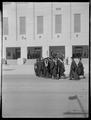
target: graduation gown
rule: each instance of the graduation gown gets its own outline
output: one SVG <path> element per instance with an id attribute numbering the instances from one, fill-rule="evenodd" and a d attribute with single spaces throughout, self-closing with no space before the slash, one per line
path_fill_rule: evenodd
<path id="1" fill-rule="evenodd" d="M 77 69 L 77 72 L 79 76 L 82 75 L 84 75 L 84 69 L 83 65 L 81 61 L 79 61 Z"/>
<path id="2" fill-rule="evenodd" d="M 70 73 L 70 79 L 75 78 L 73 79 L 78 79 L 77 68 L 76 62 L 73 60 L 71 64 Z"/>
<path id="3" fill-rule="evenodd" d="M 62 61 L 58 60 L 58 70 L 59 78 L 64 75 L 65 70 L 64 63 L 63 65 Z"/>
<path id="4" fill-rule="evenodd" d="M 53 69 L 55 64 L 52 59 L 50 62 L 50 71 L 51 77 L 53 74 Z"/>
<path id="5" fill-rule="evenodd" d="M 57 61 L 54 61 L 53 73 L 54 78 L 58 77 L 57 76 Z"/>

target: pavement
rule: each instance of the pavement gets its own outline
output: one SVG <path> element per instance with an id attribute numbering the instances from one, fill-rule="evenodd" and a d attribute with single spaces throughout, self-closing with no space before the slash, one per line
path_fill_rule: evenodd
<path id="1" fill-rule="evenodd" d="M 32 64 L 28 64 L 24 65 L 26 64 L 22 65 L 14 65 L 6 64 L 8 65 L 3 65 L 2 68 L 3 74 L 7 75 L 5 74 L 9 75 L 14 74 L 18 75 L 16 74 L 26 74 L 24 75 L 28 74 L 26 75 L 31 74 L 35 74 L 34 69 L 34 65 Z M 65 74 L 67 74 L 68 75 L 70 71 L 70 64 L 68 65 L 65 64 Z M 84 69 L 85 67 L 84 72 L 86 74 L 90 73 L 89 72 L 88 64 L 84 64 Z"/>
<path id="2" fill-rule="evenodd" d="M 89 98 L 88 94 L 89 88 L 89 83 L 88 74 L 86 74 L 86 79 L 75 80 L 63 79 L 56 80 L 54 79 L 44 78 L 36 77 L 34 73 L 34 70 L 33 65 L 23 65 L 19 66 L 13 65 L 6 65 L 8 66 L 3 66 L 2 86 L 2 117 L 5 118 L 22 118 L 20 117 L 29 118 L 80 118 L 85 118 L 89 116 L 88 114 L 89 110 L 88 111 L 89 105 Z M 70 71 L 66 71 L 67 73 Z"/>

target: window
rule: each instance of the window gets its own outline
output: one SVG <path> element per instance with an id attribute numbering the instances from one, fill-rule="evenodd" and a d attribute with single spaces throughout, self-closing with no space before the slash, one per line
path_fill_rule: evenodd
<path id="1" fill-rule="evenodd" d="M 81 18 L 80 14 L 74 14 L 74 33 L 78 33 L 81 32 Z"/>
<path id="2" fill-rule="evenodd" d="M 8 35 L 8 17 L 4 17 L 3 20 L 3 33 L 4 35 Z"/>
<path id="3" fill-rule="evenodd" d="M 60 15 L 56 15 L 55 18 L 55 33 L 61 33 L 62 23 L 62 16 Z"/>
<path id="4" fill-rule="evenodd" d="M 26 18 L 24 17 L 20 17 L 20 34 L 26 34 Z"/>
<path id="5" fill-rule="evenodd" d="M 65 46 L 49 46 L 49 55 L 50 57 L 54 54 L 58 56 L 59 56 L 63 55 L 65 58 Z"/>
<path id="6" fill-rule="evenodd" d="M 43 34 L 43 16 L 37 16 L 37 34 Z"/>
<path id="7" fill-rule="evenodd" d="M 88 46 L 73 46 L 73 56 L 76 58 L 80 57 L 84 58 L 88 58 L 89 54 L 88 55 L 89 49 L 88 51 Z"/>
<path id="8" fill-rule="evenodd" d="M 6 59 L 15 59 L 20 58 L 20 49 L 21 51 L 20 47 L 7 47 L 6 50 Z"/>
<path id="9" fill-rule="evenodd" d="M 42 47 L 28 47 L 27 50 L 27 57 L 28 59 L 32 59 L 41 58 L 42 54 Z"/>

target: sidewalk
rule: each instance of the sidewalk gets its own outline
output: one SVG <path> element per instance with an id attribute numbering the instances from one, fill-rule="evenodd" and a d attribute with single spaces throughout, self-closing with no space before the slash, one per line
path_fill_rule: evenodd
<path id="1" fill-rule="evenodd" d="M 4 65 L 3 68 L 3 75 L 14 75 L 21 74 L 19 75 L 24 74 L 25 75 L 30 74 L 34 74 L 34 66 L 32 65 Z"/>
<path id="2" fill-rule="evenodd" d="M 61 79 L 57 80 L 53 79 L 49 79 L 37 77 L 34 74 L 34 66 L 32 65 L 3 65 L 3 75 L 5 75 L 3 78 L 3 99 L 2 103 L 3 111 L 3 117 L 43 117 L 52 117 L 59 118 L 57 117 L 68 118 L 76 117 L 75 118 L 79 117 L 83 118 L 85 116 L 84 115 L 78 102 L 76 98 L 72 100 L 69 99 L 69 97 L 73 97 L 73 99 L 76 94 L 78 98 L 79 98 L 87 116 L 88 116 L 88 109 L 89 105 L 88 100 L 89 99 L 88 94 L 88 89 L 89 91 L 88 85 L 89 87 L 88 74 L 86 68 L 85 70 L 87 75 L 86 79 L 76 80 Z M 66 76 L 69 72 L 70 68 L 69 64 L 68 66 L 65 66 L 66 70 Z"/>
<path id="3" fill-rule="evenodd" d="M 79 98 L 82 105 L 87 116 L 89 104 L 88 101 L 88 79 L 74 80 L 70 81 L 72 80 L 64 79 L 66 80 L 61 79 L 59 80 L 49 79 L 37 77 L 34 75 L 10 75 L 8 76 L 4 76 L 3 83 L 3 96 L 2 101 L 3 113 L 3 117 L 53 117 L 51 118 L 56 117 L 56 118 L 61 117 L 65 118 L 74 117 L 79 117 L 83 118 L 84 116 L 83 112 L 76 98 L 72 100 L 69 99 L 69 97 L 74 97 L 76 94 L 78 98 Z"/>
<path id="4" fill-rule="evenodd" d="M 22 74 L 26 75 L 31 74 L 35 74 L 34 69 L 34 65 L 3 65 L 2 69 L 3 73 L 4 74 L 8 74 L 8 75 L 12 74 L 10 75 L 15 74 L 13 75 L 18 74 Z M 69 75 L 70 69 L 70 65 L 65 65 L 65 74 L 68 75 Z M 87 76 L 88 72 L 88 67 L 86 64 L 85 66 L 84 72 Z"/>

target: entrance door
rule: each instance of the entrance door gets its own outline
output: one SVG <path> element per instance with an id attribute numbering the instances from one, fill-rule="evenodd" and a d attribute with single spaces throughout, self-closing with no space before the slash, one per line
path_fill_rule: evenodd
<path id="1" fill-rule="evenodd" d="M 74 56 L 76 58 L 80 57 L 84 58 L 88 58 L 88 54 L 89 50 L 88 51 L 88 46 L 82 45 L 84 46 L 72 46 L 73 57 Z"/>

